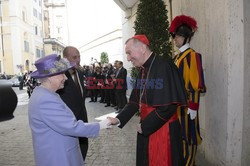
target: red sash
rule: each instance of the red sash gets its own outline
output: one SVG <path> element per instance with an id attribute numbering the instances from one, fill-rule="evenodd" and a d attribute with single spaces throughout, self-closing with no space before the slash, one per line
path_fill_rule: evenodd
<path id="1" fill-rule="evenodd" d="M 149 149 L 149 166 L 172 166 L 171 150 L 170 137 L 169 124 L 174 121 L 178 119 L 177 116 L 177 114 L 174 114 L 162 127 L 152 134 L 150 135 L 149 140 L 148 151 Z M 147 104 L 141 103 L 141 113 L 140 115 L 142 120 L 146 118 L 149 113 L 155 110 L 155 108 L 151 107 L 150 108 Z"/>

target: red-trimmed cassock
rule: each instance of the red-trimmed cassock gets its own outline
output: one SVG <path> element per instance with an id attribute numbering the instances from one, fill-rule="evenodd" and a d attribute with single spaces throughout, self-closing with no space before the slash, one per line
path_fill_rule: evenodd
<path id="1" fill-rule="evenodd" d="M 117 115 L 117 117 L 121 123 L 119 127 L 123 127 L 131 118 L 136 113 L 140 111 L 142 134 L 137 133 L 137 157 L 136 166 L 184 166 L 183 158 L 182 139 L 180 126 L 177 115 L 177 108 L 187 105 L 186 91 L 183 83 L 183 79 L 174 63 L 168 58 L 152 54 L 142 67 L 138 78 L 131 94 L 129 102 L 124 108 L 121 113 Z"/>

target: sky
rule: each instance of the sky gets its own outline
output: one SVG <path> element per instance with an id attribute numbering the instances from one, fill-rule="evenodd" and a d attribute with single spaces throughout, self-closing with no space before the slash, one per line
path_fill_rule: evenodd
<path id="1" fill-rule="evenodd" d="M 97 38 L 118 28 L 121 28 L 121 9 L 117 6 L 113 0 L 68 0 L 68 15 L 69 37 L 69 44 L 73 46 L 79 47 Z"/>

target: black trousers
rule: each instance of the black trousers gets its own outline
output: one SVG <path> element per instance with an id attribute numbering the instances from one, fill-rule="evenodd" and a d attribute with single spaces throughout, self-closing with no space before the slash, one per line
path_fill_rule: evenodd
<path id="1" fill-rule="evenodd" d="M 99 90 L 100 94 L 101 100 L 103 102 L 105 102 L 105 89 L 101 89 Z"/>
<path id="2" fill-rule="evenodd" d="M 98 91 L 97 89 L 90 89 L 90 93 L 91 101 L 97 101 Z"/>
<path id="3" fill-rule="evenodd" d="M 126 90 L 116 90 L 115 93 L 118 109 L 123 109 L 123 108 L 127 103 Z"/>
<path id="4" fill-rule="evenodd" d="M 111 95 L 110 97 L 111 93 L 111 89 L 106 89 L 104 90 L 105 94 L 105 101 L 109 106 L 111 102 Z"/>

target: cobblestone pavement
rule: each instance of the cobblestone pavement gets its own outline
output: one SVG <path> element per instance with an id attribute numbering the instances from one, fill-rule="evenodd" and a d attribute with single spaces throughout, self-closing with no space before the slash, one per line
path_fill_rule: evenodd
<path id="1" fill-rule="evenodd" d="M 15 118 L 11 120 L 3 122 L 0 122 L 0 166 L 34 166 L 34 159 L 32 145 L 32 141 L 30 129 L 28 124 L 27 109 L 28 97 L 25 90 L 18 90 L 18 88 L 14 88 L 18 96 L 19 102 L 14 114 Z M 110 130 L 102 130 L 98 138 L 93 139 L 89 139 L 89 148 L 85 163 L 86 166 L 135 166 L 136 154 L 135 155 L 136 145 L 136 129 L 135 127 L 139 120 L 136 116 L 131 119 L 123 129 L 118 128 L 114 127 Z M 95 118 L 115 111 L 112 107 L 104 107 L 104 104 L 98 103 L 89 103 L 89 98 L 86 99 L 86 104 L 88 116 L 90 122 L 96 121 Z M 212 164 L 206 164 L 203 162 L 204 156 L 201 155 L 198 149 L 197 160 L 196 165 L 205 166 L 209 166 Z"/>
<path id="2" fill-rule="evenodd" d="M 98 138 L 93 139 L 89 139 L 89 148 L 86 160 L 86 166 L 135 166 L 135 162 L 136 154 L 135 156 L 136 142 L 136 130 L 135 126 L 139 121 L 138 117 L 133 117 L 123 129 L 118 128 L 114 127 L 110 130 L 102 130 Z M 18 94 L 19 104 L 16 109 L 14 114 L 15 118 L 9 121 L 1 122 L 0 125 L 0 166 L 34 166 L 34 159 L 32 145 L 32 141 L 30 129 L 28 124 L 27 109 L 28 97 L 25 90 L 19 90 L 15 88 L 16 93 Z M 89 97 L 86 100 L 86 105 L 90 122 L 97 121 L 93 118 L 109 113 L 114 112 L 114 109 L 111 107 L 104 107 L 104 104 L 98 103 L 89 103 Z"/>

